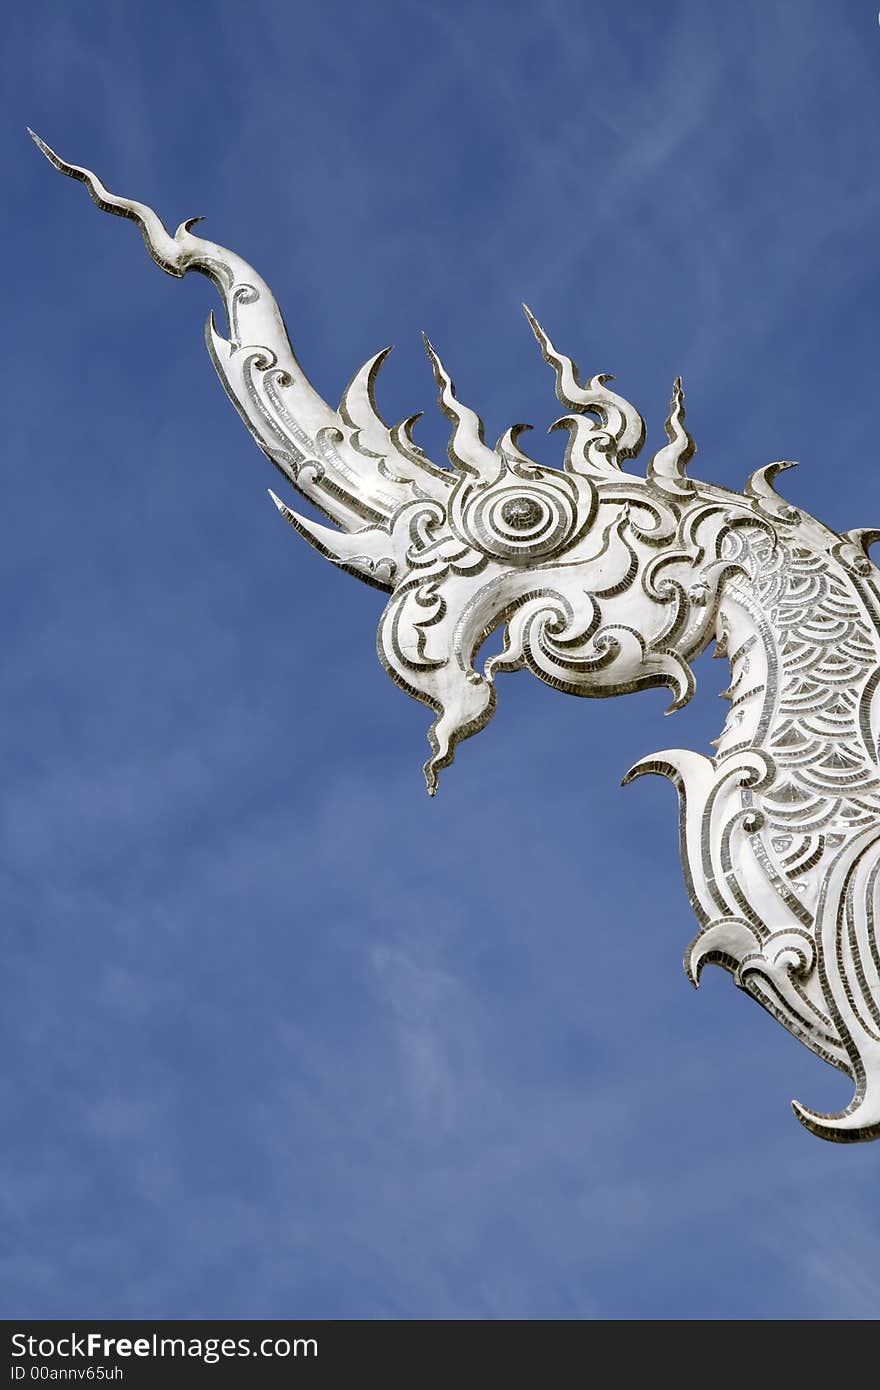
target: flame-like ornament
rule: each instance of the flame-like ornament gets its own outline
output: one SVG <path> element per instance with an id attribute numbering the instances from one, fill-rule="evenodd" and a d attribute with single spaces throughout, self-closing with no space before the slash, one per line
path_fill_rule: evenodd
<path id="1" fill-rule="evenodd" d="M 624 781 L 655 772 L 672 780 L 680 796 L 681 858 L 699 932 L 685 955 L 685 970 L 695 986 L 706 963 L 717 963 L 801 1041 L 854 1080 L 854 1098 L 840 1114 L 819 1114 L 795 1102 L 796 1115 L 813 1133 L 838 1142 L 880 1137 L 880 693 L 880 575 L 867 554 L 878 532 L 861 528 L 839 535 L 778 497 L 773 481 L 791 462 L 773 462 L 753 474 L 741 495 L 687 476 L 695 445 L 686 427 L 681 380 L 674 385 L 664 445 L 639 477 L 621 469 L 642 450 L 646 427 L 637 410 L 596 374 L 583 386 L 575 363 L 557 349 L 529 309 L 524 310 L 567 413 L 551 427 L 569 435 L 561 470 L 535 464 L 518 446 L 526 425 L 514 425 L 490 448 L 479 415 L 459 401 L 452 379 L 431 344 L 425 342 L 450 432 L 448 468 L 430 461 L 412 438 L 417 415 L 389 428 L 378 414 L 373 388 L 388 348 L 357 371 L 335 411 L 314 391 L 296 359 L 275 300 L 262 278 L 237 255 L 195 234 L 191 218 L 171 236 L 151 208 L 111 193 L 90 170 L 66 163 L 35 135 L 34 140 L 57 170 L 84 183 L 99 208 L 137 222 L 153 260 L 169 275 L 199 272 L 213 281 L 225 305 L 226 335 L 208 319 L 207 347 L 227 393 L 267 458 L 331 525 L 302 515 L 272 493 L 281 515 L 325 557 L 389 595 L 377 637 L 380 656 L 393 681 L 432 710 L 426 780 L 432 795 L 459 742 L 483 728 L 495 711 L 497 675 L 523 667 L 566 694 L 598 698 L 665 684 L 674 692 L 670 712 L 685 703 L 695 688 L 690 664 L 713 637 L 730 664 L 729 715 L 712 758 L 673 748 L 638 761 Z M 480 669 L 476 658 L 487 636 L 502 627 L 503 649 Z"/>

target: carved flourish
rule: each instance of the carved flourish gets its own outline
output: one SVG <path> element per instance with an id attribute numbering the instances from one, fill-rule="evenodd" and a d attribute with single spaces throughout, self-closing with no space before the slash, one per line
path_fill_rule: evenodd
<path id="1" fill-rule="evenodd" d="M 521 424 L 488 447 L 480 417 L 459 401 L 451 378 L 431 344 L 426 345 L 450 431 L 448 468 L 430 462 L 411 436 L 417 416 L 388 428 L 375 407 L 374 386 L 387 348 L 356 372 L 336 411 L 318 396 L 299 367 L 272 293 L 253 269 L 233 253 L 193 234 L 191 218 L 171 236 L 151 208 L 110 193 L 92 172 L 66 163 L 34 136 L 56 169 L 85 183 L 99 207 L 136 221 L 156 264 L 175 277 L 195 270 L 211 278 L 225 302 L 228 338 L 209 319 L 206 342 L 225 389 L 265 454 L 292 485 L 335 526 L 322 526 L 271 494 L 285 519 L 328 559 L 390 595 L 377 636 L 380 657 L 395 682 L 433 711 L 426 779 L 432 794 L 458 743 L 485 726 L 495 709 L 497 675 L 524 667 L 565 694 L 596 698 L 667 684 L 678 709 L 694 691 L 690 663 L 713 636 L 730 665 L 729 713 L 713 758 L 673 748 L 640 760 L 624 781 L 652 772 L 670 778 L 679 792 L 681 853 L 690 900 L 700 926 L 684 962 L 694 985 L 706 963 L 717 963 L 801 1041 L 854 1079 L 855 1097 L 842 1114 L 821 1116 L 796 1102 L 796 1115 L 817 1135 L 842 1142 L 880 1136 L 880 950 L 877 928 L 880 887 L 880 576 L 866 553 L 877 532 L 860 529 L 838 535 L 778 497 L 773 482 L 790 461 L 771 463 L 750 477 L 742 495 L 690 479 L 685 470 L 696 449 L 686 427 L 682 382 L 675 382 L 664 444 L 640 478 L 621 469 L 643 446 L 642 416 L 598 374 L 582 385 L 576 366 L 525 310 L 566 412 L 553 427 L 568 434 L 562 470 L 540 466 L 520 449 Z M 502 652 L 478 668 L 480 646 L 499 627 L 505 632 Z"/>

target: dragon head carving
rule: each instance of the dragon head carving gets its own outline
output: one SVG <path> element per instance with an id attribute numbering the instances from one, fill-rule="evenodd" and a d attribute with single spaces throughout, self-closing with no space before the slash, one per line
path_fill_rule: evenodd
<path id="1" fill-rule="evenodd" d="M 390 519 L 356 532 L 355 544 L 308 522 L 278 501 L 290 524 L 338 561 L 374 580 L 384 579 L 392 593 L 379 627 L 378 651 L 393 680 L 436 712 L 429 736 L 433 753 L 425 768 L 428 790 L 435 791 L 439 771 L 452 760 L 456 743 L 485 726 L 495 708 L 496 675 L 525 668 L 556 689 L 584 697 L 608 696 L 662 684 L 673 688 L 673 710 L 685 703 L 694 688 L 688 659 L 703 647 L 712 628 L 719 584 L 733 564 L 718 554 L 727 506 L 695 505 L 683 467 L 695 450 L 684 424 L 683 392 L 677 380 L 667 427 L 669 445 L 651 460 L 645 480 L 622 472 L 621 463 L 637 453 L 646 434 L 641 416 L 597 375 L 583 387 L 573 361 L 559 353 L 529 310 L 525 310 L 546 359 L 557 371 L 557 394 L 568 412 L 551 427 L 569 432 L 562 470 L 540 466 L 519 447 L 525 425 L 511 427 L 492 449 L 485 444 L 480 418 L 457 400 L 452 380 L 431 345 L 427 344 L 444 411 L 452 425 L 448 452 L 453 469 L 441 472 L 445 496 L 427 495 L 418 481 Z M 369 428 L 382 429 L 370 388 L 371 363 L 346 392 L 340 411 L 358 448 Z M 499 626 L 504 628 L 503 649 L 479 670 L 476 659 L 483 643 Z M 429 468 L 426 458 L 410 446 L 408 457 L 418 468 Z"/>
<path id="2" fill-rule="evenodd" d="M 85 183 L 100 208 L 138 222 L 153 260 L 170 275 L 197 271 L 211 278 L 225 300 L 227 335 L 208 321 L 206 343 L 223 385 L 265 454 L 292 485 L 336 526 L 312 521 L 272 494 L 279 511 L 302 536 L 336 564 L 391 595 L 379 625 L 378 652 L 394 682 L 434 711 L 425 776 L 431 794 L 457 743 L 485 726 L 496 707 L 496 675 L 526 667 L 550 686 L 578 696 L 605 696 L 662 684 L 673 688 L 672 710 L 686 702 L 694 688 L 688 660 L 703 647 L 712 630 L 719 584 L 733 564 L 719 553 L 729 500 L 698 497 L 684 470 L 695 449 L 685 426 L 682 384 L 676 380 L 667 427 L 668 443 L 650 461 L 645 478 L 625 473 L 621 465 L 638 454 L 646 437 L 642 416 L 598 375 L 582 385 L 574 362 L 558 350 L 527 308 L 525 312 L 545 359 L 555 371 L 557 396 L 567 412 L 550 427 L 568 433 L 562 469 L 541 467 L 519 447 L 525 425 L 515 425 L 489 448 L 478 415 L 458 400 L 452 380 L 431 344 L 425 340 L 443 411 L 450 421 L 449 468 L 430 461 L 411 437 L 417 415 L 390 429 L 378 414 L 373 387 L 389 348 L 377 354 L 354 376 L 335 411 L 312 388 L 295 357 L 275 300 L 260 276 L 235 254 L 192 233 L 197 218 L 183 222 L 172 238 L 150 207 L 110 193 L 92 172 L 65 162 L 36 136 L 32 137 L 58 170 Z M 504 649 L 480 670 L 475 663 L 482 643 L 503 625 Z"/>
<path id="3" fill-rule="evenodd" d="M 171 276 L 197 271 L 211 278 L 225 302 L 227 332 L 208 321 L 207 346 L 227 393 L 268 459 L 331 525 L 304 516 L 272 493 L 284 518 L 324 556 L 389 595 L 378 629 L 378 653 L 395 683 L 433 710 L 426 778 L 431 794 L 459 742 L 484 727 L 495 709 L 497 674 L 524 668 L 566 694 L 597 698 L 664 684 L 673 690 L 672 711 L 688 701 L 694 686 L 690 663 L 715 632 L 731 664 L 730 713 L 714 757 L 672 748 L 636 763 L 625 780 L 653 771 L 671 778 L 680 793 L 680 845 L 699 932 L 685 959 L 693 983 L 706 962 L 716 962 L 806 1045 L 854 1079 L 856 1096 L 841 1113 L 829 1116 L 795 1105 L 802 1123 L 825 1138 L 846 1141 L 880 1137 L 880 621 L 880 577 L 866 551 L 879 532 L 859 529 L 839 535 L 778 497 L 772 481 L 788 462 L 771 463 L 751 476 L 742 495 L 687 478 L 694 445 L 686 427 L 682 383 L 675 381 L 664 444 L 639 476 L 622 470 L 644 445 L 645 422 L 600 374 L 583 384 L 573 361 L 557 349 L 529 310 L 525 310 L 565 411 L 552 428 L 568 432 L 562 468 L 542 467 L 522 450 L 520 424 L 488 447 L 480 418 L 458 399 L 452 380 L 430 342 L 426 346 L 450 430 L 448 467 L 432 462 L 412 439 L 416 416 L 389 428 L 377 410 L 373 388 L 387 349 L 364 364 L 334 410 L 314 391 L 298 364 L 273 295 L 258 274 L 237 255 L 194 234 L 192 218 L 171 235 L 150 207 L 110 193 L 92 172 L 67 163 L 34 137 L 54 167 L 85 184 L 98 207 L 137 222 L 154 261 Z M 501 628 L 502 651 L 478 666 L 479 649 Z"/>

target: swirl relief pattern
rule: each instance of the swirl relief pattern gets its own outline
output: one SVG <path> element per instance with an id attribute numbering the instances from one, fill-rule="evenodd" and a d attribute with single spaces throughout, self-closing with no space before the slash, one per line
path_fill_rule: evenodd
<path id="1" fill-rule="evenodd" d="M 586 382 L 527 309 L 528 322 L 555 379 L 566 443 L 561 469 L 538 465 L 520 446 L 524 425 L 514 425 L 491 447 L 478 414 L 462 403 L 437 352 L 426 342 L 442 410 L 450 422 L 448 465 L 431 461 L 413 439 L 417 415 L 389 427 L 376 408 L 374 388 L 387 348 L 356 372 L 335 410 L 311 387 L 291 347 L 278 306 L 263 279 L 235 253 L 195 235 L 191 218 L 171 235 L 150 207 L 111 193 L 92 171 L 69 164 L 34 136 L 55 169 L 83 183 L 98 207 L 136 222 L 155 262 L 169 275 L 204 274 L 218 289 L 227 315 L 225 333 L 210 317 L 205 339 L 227 395 L 269 461 L 330 526 L 271 494 L 284 519 L 321 554 L 388 596 L 378 633 L 379 657 L 395 683 L 431 710 L 426 781 L 432 795 L 458 744 L 484 727 L 495 712 L 498 676 L 522 668 L 564 694 L 596 699 L 666 685 L 676 710 L 694 693 L 691 662 L 713 638 L 731 668 L 728 718 L 712 756 L 671 748 L 638 761 L 625 780 L 659 772 L 679 790 L 681 858 L 698 931 L 684 959 L 694 985 L 707 963 L 718 964 L 798 1039 L 853 1080 L 853 1101 L 837 1115 L 820 1114 L 797 1102 L 794 1113 L 816 1135 L 843 1142 L 880 1136 L 880 951 L 877 927 L 880 886 L 880 576 L 867 555 L 876 531 L 835 533 L 776 494 L 775 479 L 791 462 L 775 461 L 751 476 L 741 494 L 694 480 L 686 472 L 696 448 L 687 427 L 681 381 L 674 384 L 664 444 L 639 475 L 623 469 L 642 449 L 646 430 L 639 412 L 598 373 Z M 480 667 L 479 649 L 494 631 L 503 630 L 503 650 Z"/>

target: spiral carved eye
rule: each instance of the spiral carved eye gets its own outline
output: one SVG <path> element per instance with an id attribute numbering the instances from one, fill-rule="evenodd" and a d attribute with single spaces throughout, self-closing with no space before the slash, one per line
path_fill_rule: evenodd
<path id="1" fill-rule="evenodd" d="M 515 497 L 503 503 L 500 512 L 501 522 L 516 530 L 529 530 L 541 520 L 541 510 L 539 504 L 531 497 Z"/>
<path id="2" fill-rule="evenodd" d="M 565 482 L 559 483 L 545 479 L 523 479 L 508 476 L 488 488 L 468 489 L 459 497 L 454 518 L 455 527 L 469 543 L 491 557 L 514 563 L 526 563 L 543 558 L 563 548 L 574 536 L 579 520 L 576 498 Z"/>

